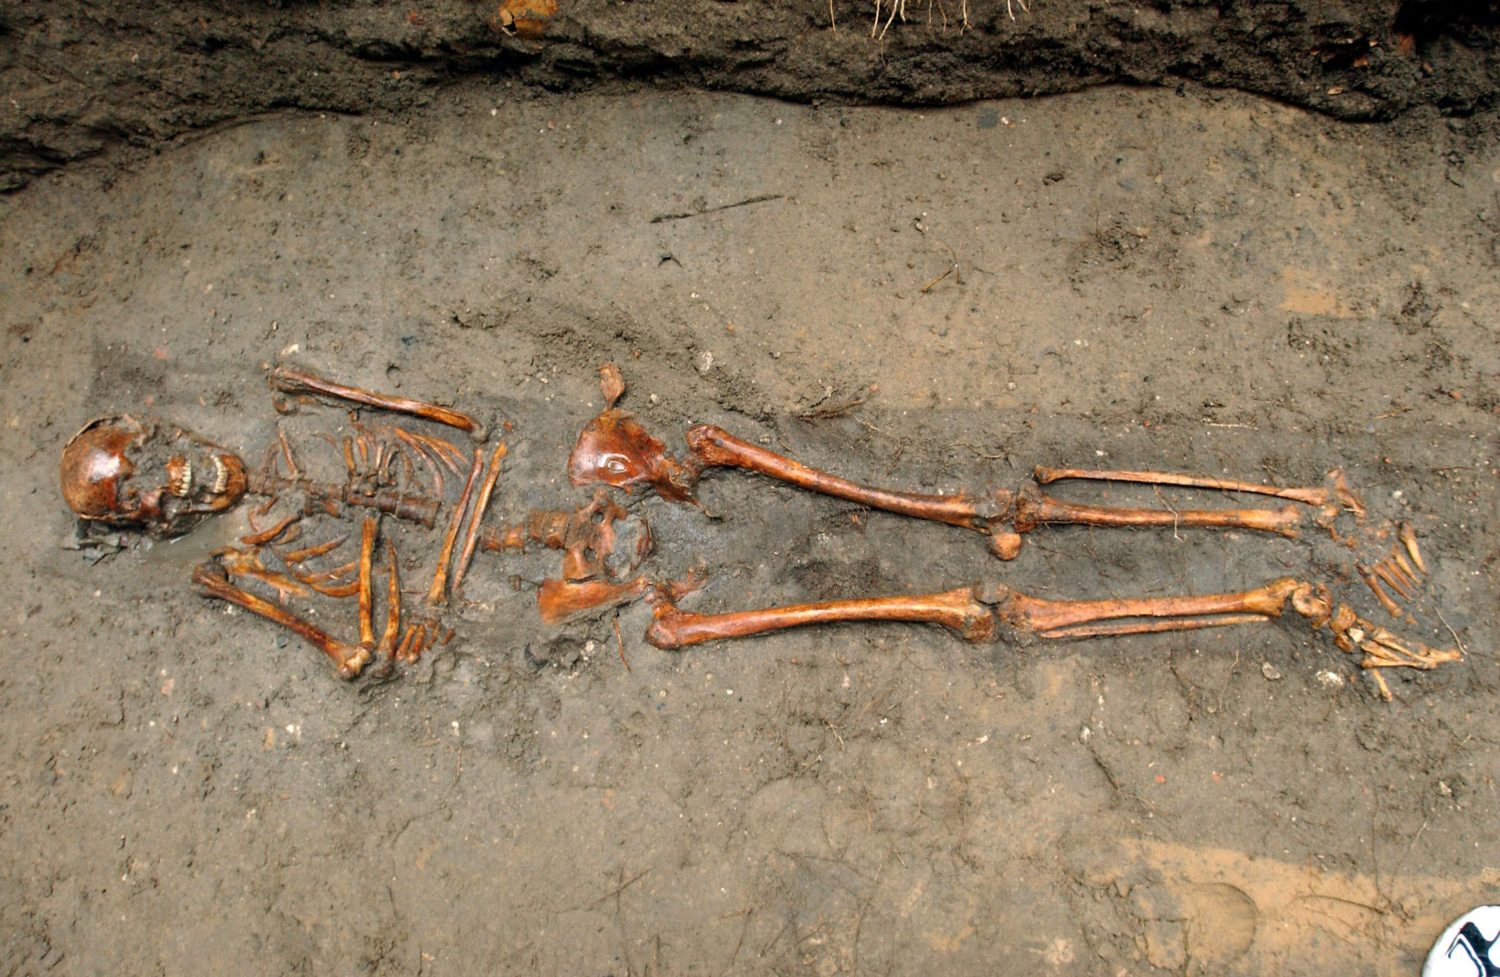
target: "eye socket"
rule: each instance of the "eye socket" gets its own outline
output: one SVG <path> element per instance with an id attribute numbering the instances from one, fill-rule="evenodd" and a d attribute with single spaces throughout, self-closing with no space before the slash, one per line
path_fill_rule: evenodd
<path id="1" fill-rule="evenodd" d="M 618 475 L 623 474 L 627 471 L 627 467 L 623 459 L 618 456 L 611 456 L 604 461 L 603 466 L 605 470 L 611 474 Z"/>

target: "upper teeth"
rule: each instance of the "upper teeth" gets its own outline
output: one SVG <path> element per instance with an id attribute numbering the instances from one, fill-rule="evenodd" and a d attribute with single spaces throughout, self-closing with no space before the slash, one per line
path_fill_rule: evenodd
<path id="1" fill-rule="evenodd" d="M 212 488 L 213 494 L 221 494 L 227 489 L 230 477 L 230 471 L 219 456 L 215 455 L 212 459 L 215 467 L 215 476 Z"/>
<path id="2" fill-rule="evenodd" d="M 191 489 L 192 481 L 192 469 L 191 462 L 184 458 L 180 466 L 170 479 L 168 489 L 175 495 L 181 497 L 187 497 Z"/>

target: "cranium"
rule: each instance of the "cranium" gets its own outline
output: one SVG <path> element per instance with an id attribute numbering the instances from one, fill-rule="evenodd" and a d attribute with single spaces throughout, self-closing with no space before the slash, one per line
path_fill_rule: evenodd
<path id="1" fill-rule="evenodd" d="M 231 508 L 246 492 L 247 480 L 244 464 L 235 453 L 173 425 L 126 415 L 97 418 L 75 435 L 64 449 L 60 466 L 61 489 L 68 506 L 82 519 L 141 531 L 161 539 L 188 532 L 206 516 Z"/>

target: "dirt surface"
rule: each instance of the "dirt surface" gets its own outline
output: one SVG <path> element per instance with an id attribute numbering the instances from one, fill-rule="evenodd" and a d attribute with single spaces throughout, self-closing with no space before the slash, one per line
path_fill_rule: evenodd
<path id="1" fill-rule="evenodd" d="M 211 133 L 129 166 L 71 167 L 0 200 L 0 496 L 10 525 L 0 537 L 0 751 L 0 973 L 752 974 L 769 973 L 1410 974 L 1448 919 L 1500 891 L 1495 841 L 1497 488 L 1500 159 L 1488 116 L 1456 124 L 1424 111 L 1393 127 L 1356 126 L 1244 95 L 1124 88 L 928 111 L 798 106 L 721 93 L 540 95 L 501 83 L 471 83 L 397 122 L 290 111 Z M 515 425 L 492 519 L 582 501 L 561 474 L 575 431 L 601 407 L 595 367 L 615 359 L 630 385 L 625 404 L 675 446 L 688 423 L 706 421 L 865 480 L 929 491 L 1017 487 L 1036 463 L 1161 468 L 1310 485 L 1342 465 L 1379 518 L 1411 519 L 1433 564 L 1424 639 L 1467 649 L 1463 663 L 1391 679 L 1397 701 L 1380 703 L 1347 656 L 1296 622 L 1105 641 L 974 647 L 925 626 L 838 626 L 664 653 L 645 645 L 646 607 L 594 619 L 549 630 L 536 619 L 533 586 L 557 566 L 547 553 L 478 558 L 451 642 L 390 682 L 341 683 L 315 650 L 194 594 L 187 578 L 204 542 L 131 548 L 95 563 L 78 550 L 54 480 L 60 447 L 90 416 L 148 407 L 259 458 L 276 425 L 263 367 L 283 355 L 355 383 L 444 401 Z M 710 584 L 685 604 L 701 611 L 999 581 L 1048 598 L 1167 594 L 1248 586 L 1285 573 L 1325 580 L 1374 618 L 1345 551 L 1312 533 L 1296 541 L 1237 533 L 1039 529 L 1012 564 L 995 562 L 976 537 L 725 473 L 704 481 L 705 513 L 646 499 L 662 575 L 705 563 Z M 1067 498 L 1181 507 L 1225 500 L 1074 484 Z M 346 418 L 329 410 L 292 419 L 338 431 Z M 323 619 L 352 631 L 347 604 Z"/>
<path id="2" fill-rule="evenodd" d="M 288 107 L 392 116 L 445 104 L 455 79 L 514 81 L 560 90 L 639 84 L 727 90 L 796 100 L 925 105 L 1073 91 L 1112 81 L 1173 86 L 1186 80 L 1254 92 L 1347 119 L 1389 119 L 1423 106 L 1461 117 L 1494 105 L 1500 90 L 1500 0 L 1165 0 L 1127 5 L 1108 0 L 931 0 L 925 3 L 836 0 L 701 3 L 696 0 L 410 0 L 326 0 L 320 3 L 200 0 L 163 4 L 149 0 L 9 0 L 0 14 L 0 190 L 19 187 L 42 171 L 107 150 L 152 151 L 176 136 Z"/>

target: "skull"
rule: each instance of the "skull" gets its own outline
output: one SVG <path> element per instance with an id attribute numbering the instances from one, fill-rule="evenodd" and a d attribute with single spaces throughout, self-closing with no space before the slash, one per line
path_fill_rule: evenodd
<path id="1" fill-rule="evenodd" d="M 61 492 L 71 509 L 83 520 L 139 530 L 161 539 L 185 534 L 207 516 L 231 508 L 246 492 L 247 479 L 243 461 L 232 452 L 173 425 L 124 415 L 96 419 L 74 436 L 64 449 L 60 467 Z"/>

